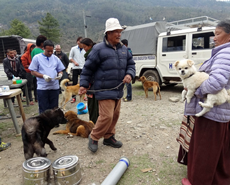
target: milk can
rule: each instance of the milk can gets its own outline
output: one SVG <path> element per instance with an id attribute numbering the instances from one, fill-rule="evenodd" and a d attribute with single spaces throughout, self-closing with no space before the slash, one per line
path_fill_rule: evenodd
<path id="1" fill-rule="evenodd" d="M 54 178 L 55 185 L 67 185 L 65 184 L 71 185 L 75 185 L 79 184 L 82 178 L 81 173 L 80 165 L 78 157 L 74 155 L 69 155 L 71 156 L 64 156 L 59 158 L 53 162 L 52 166 L 53 170 Z"/>
<path id="2" fill-rule="evenodd" d="M 26 160 L 23 164 L 23 185 L 50 185 L 50 170 L 51 162 L 49 159 L 42 157 L 35 157 L 37 158 L 33 158 Z"/>

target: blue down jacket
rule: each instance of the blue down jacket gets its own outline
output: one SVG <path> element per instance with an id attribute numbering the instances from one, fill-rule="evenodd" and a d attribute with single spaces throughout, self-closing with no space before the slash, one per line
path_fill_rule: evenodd
<path id="1" fill-rule="evenodd" d="M 199 100 L 203 102 L 203 98 L 208 94 L 215 94 L 223 88 L 228 89 L 230 88 L 230 43 L 226 43 L 217 47 L 212 50 L 211 58 L 203 63 L 199 70 L 199 71 L 203 71 L 209 74 L 209 78 L 202 83 L 200 87 L 196 90 L 195 95 L 189 104 L 185 103 L 185 115 L 194 115 L 202 110 L 202 107 L 198 104 Z M 213 120 L 219 122 L 228 122 L 230 119 L 230 104 L 226 102 L 226 103 L 223 104 L 218 106 L 214 106 L 209 112 L 203 115 L 205 117 L 211 120 Z"/>
<path id="2" fill-rule="evenodd" d="M 111 46 L 106 39 L 104 36 L 104 41 L 98 44 L 94 45 L 93 49 L 89 54 L 87 58 L 80 77 L 80 86 L 88 88 L 90 84 L 93 80 L 93 84 L 89 90 L 93 90 L 110 89 L 116 87 L 121 84 L 123 79 L 124 79 L 125 75 L 129 74 L 133 79 L 135 76 L 135 63 L 133 60 L 132 56 L 126 47 L 121 43 L 117 44 L 116 49 Z M 94 92 L 96 100 L 115 99 L 119 99 L 123 97 L 123 91 L 124 83 L 116 89 L 96 92 Z"/>

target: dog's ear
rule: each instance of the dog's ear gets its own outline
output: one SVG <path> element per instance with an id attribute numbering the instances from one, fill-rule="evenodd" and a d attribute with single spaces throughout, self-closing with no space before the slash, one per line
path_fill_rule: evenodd
<path id="1" fill-rule="evenodd" d="M 176 68 L 180 61 L 177 61 L 172 65 Z"/>
<path id="2" fill-rule="evenodd" d="M 194 61 L 190 60 L 187 60 L 188 65 L 190 66 L 194 65 Z"/>

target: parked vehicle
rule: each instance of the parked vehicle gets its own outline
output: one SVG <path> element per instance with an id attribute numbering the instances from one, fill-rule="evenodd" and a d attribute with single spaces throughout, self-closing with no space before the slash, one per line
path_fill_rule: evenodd
<path id="1" fill-rule="evenodd" d="M 210 58 L 211 54 L 211 50 L 214 46 L 213 40 L 215 27 L 208 27 L 190 28 L 178 30 L 171 31 L 169 30 L 173 28 L 167 28 L 166 22 L 162 21 L 161 22 L 157 22 L 134 26 L 127 27 L 122 33 L 121 39 L 128 39 L 128 45 L 131 49 L 133 54 L 133 58 L 136 63 L 136 76 L 134 81 L 143 75 L 149 80 L 156 81 L 161 85 L 163 84 L 167 85 L 171 84 L 175 84 L 181 81 L 178 75 L 173 67 L 173 63 L 178 60 L 185 58 L 194 60 L 197 67 L 201 65 L 204 61 Z"/>

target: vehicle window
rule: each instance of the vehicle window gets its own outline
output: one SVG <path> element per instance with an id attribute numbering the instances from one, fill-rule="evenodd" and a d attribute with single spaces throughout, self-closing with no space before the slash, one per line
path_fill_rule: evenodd
<path id="1" fill-rule="evenodd" d="M 174 51 L 172 52 L 179 51 L 185 51 L 186 40 L 186 36 L 185 35 L 181 36 L 169 37 L 163 38 L 163 41 L 162 52 L 169 52 Z"/>
<path id="2" fill-rule="evenodd" d="M 193 34 L 192 39 L 192 50 L 205 49 L 209 49 L 214 48 L 214 43 L 213 39 L 214 37 L 214 33 L 212 32 L 207 32 L 205 33 L 199 33 Z"/>

